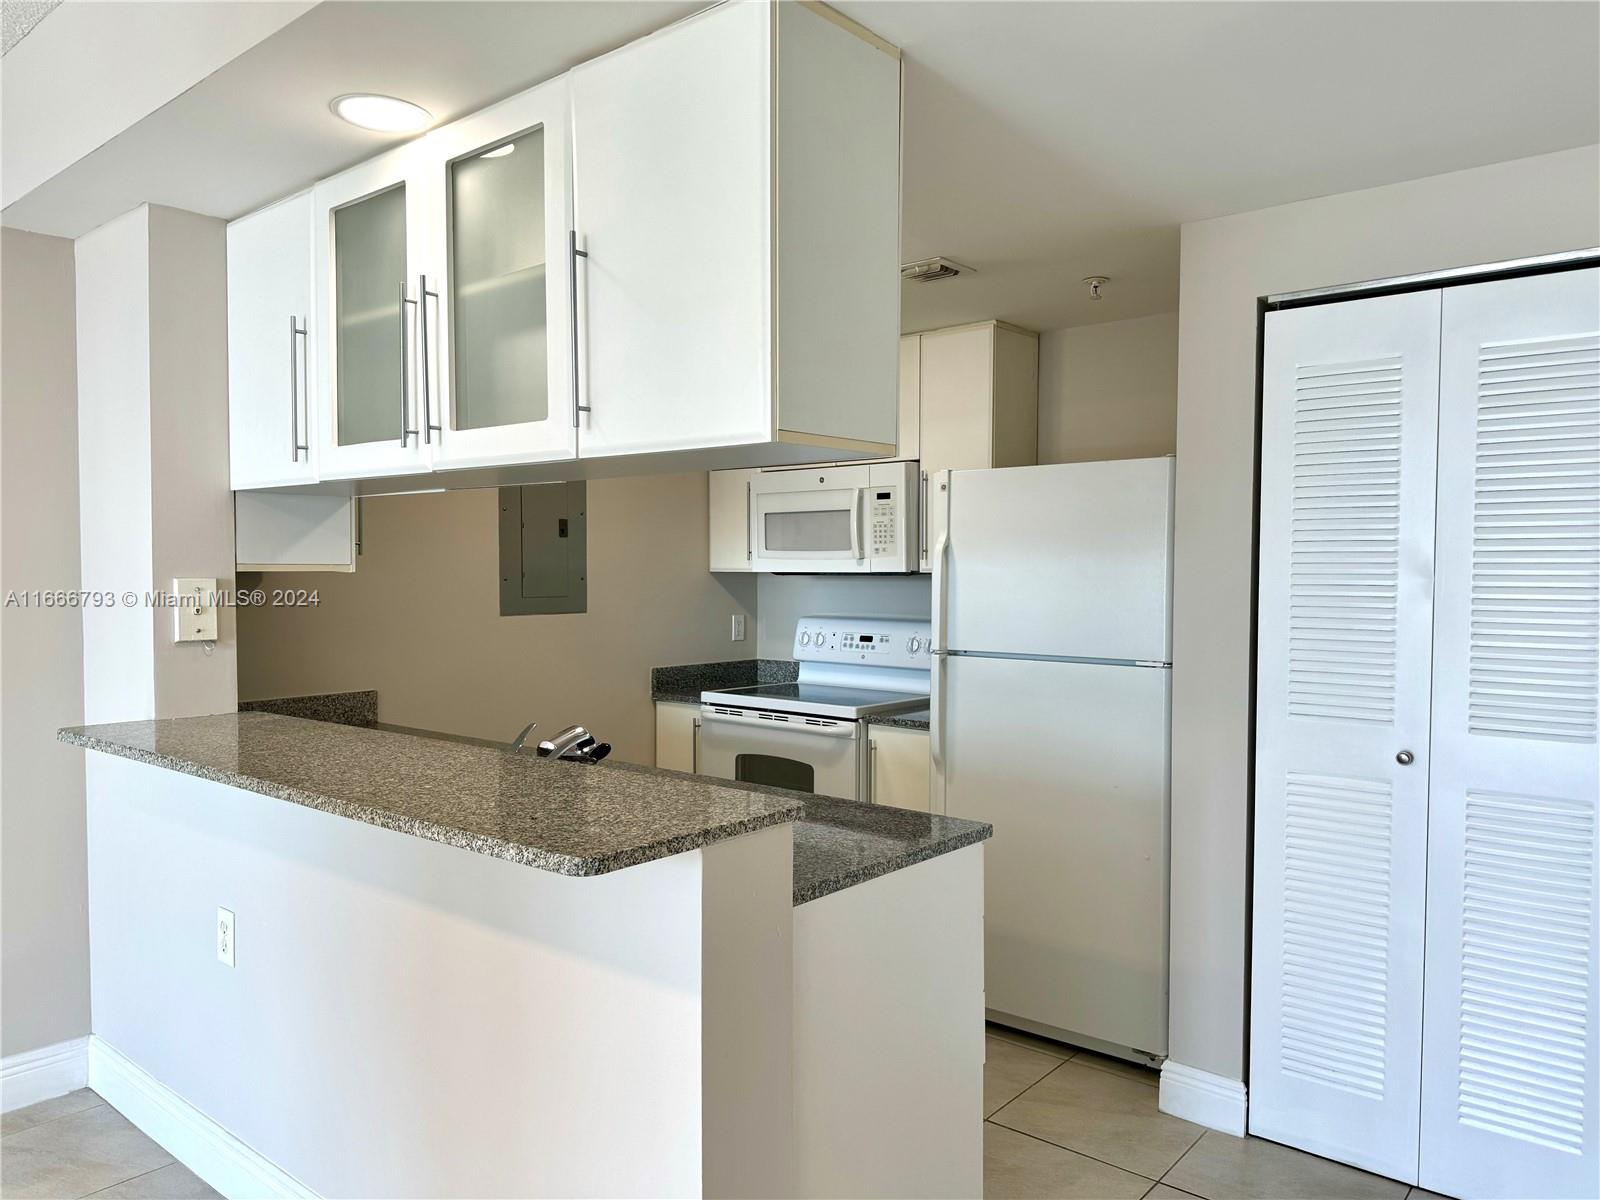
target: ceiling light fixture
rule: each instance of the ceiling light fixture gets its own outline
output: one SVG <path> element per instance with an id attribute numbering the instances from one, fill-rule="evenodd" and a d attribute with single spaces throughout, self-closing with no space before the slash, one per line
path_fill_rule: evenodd
<path id="1" fill-rule="evenodd" d="M 329 103 L 331 111 L 346 122 L 366 130 L 383 133 L 408 133 L 421 131 L 433 123 L 433 116 L 426 109 L 405 100 L 378 94 L 355 93 L 338 96 Z"/>
<path id="2" fill-rule="evenodd" d="M 516 149 L 515 143 L 510 142 L 494 148 L 479 155 L 480 158 L 489 159 L 501 158 L 512 154 Z"/>

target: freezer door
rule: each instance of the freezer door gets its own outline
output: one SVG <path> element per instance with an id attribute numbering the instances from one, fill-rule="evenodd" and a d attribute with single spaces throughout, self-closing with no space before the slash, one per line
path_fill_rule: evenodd
<path id="1" fill-rule="evenodd" d="M 986 849 L 986 991 L 989 1010 L 1061 1031 L 1156 1054 L 1166 1053 L 1168 962 L 1168 726 L 1170 673 L 1167 669 L 952 656 L 945 663 L 944 782 L 948 814 L 992 823 L 995 832 Z"/>
<path id="2" fill-rule="evenodd" d="M 955 472 L 950 474 L 946 641 L 942 644 L 959 651 L 1158 662 L 1169 662 L 1173 458 L 1159 458 Z"/>

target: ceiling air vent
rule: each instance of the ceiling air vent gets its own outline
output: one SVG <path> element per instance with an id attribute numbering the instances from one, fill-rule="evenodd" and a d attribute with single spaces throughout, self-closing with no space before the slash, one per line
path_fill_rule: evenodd
<path id="1" fill-rule="evenodd" d="M 943 257 L 935 257 L 903 265 L 900 271 L 903 281 L 929 282 L 947 279 L 963 274 L 975 274 L 975 269 Z"/>

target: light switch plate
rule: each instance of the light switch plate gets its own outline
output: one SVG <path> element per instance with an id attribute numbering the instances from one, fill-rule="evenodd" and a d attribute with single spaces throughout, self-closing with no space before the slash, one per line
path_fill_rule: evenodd
<path id="1" fill-rule="evenodd" d="M 178 602 L 175 607 L 175 642 L 215 642 L 218 637 L 218 615 L 216 606 L 217 580 L 213 578 L 174 578 L 173 592 Z"/>
<path id="2" fill-rule="evenodd" d="M 746 638 L 746 618 L 744 614 L 733 614 L 731 620 L 731 642 L 743 642 Z"/>

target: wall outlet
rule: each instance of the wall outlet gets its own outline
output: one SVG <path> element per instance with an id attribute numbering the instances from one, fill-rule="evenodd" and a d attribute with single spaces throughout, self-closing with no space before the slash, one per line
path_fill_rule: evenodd
<path id="1" fill-rule="evenodd" d="M 746 638 L 746 616 L 742 614 L 733 614 L 731 621 L 731 642 L 743 642 Z"/>
<path id="2" fill-rule="evenodd" d="M 175 642 L 215 642 L 218 637 L 218 615 L 216 605 L 217 582 L 216 578 L 177 578 L 172 581 L 175 599 Z"/>
<path id="3" fill-rule="evenodd" d="M 216 937 L 216 949 L 218 961 L 231 968 L 235 966 L 235 916 L 233 912 L 220 906 L 217 910 Z"/>

